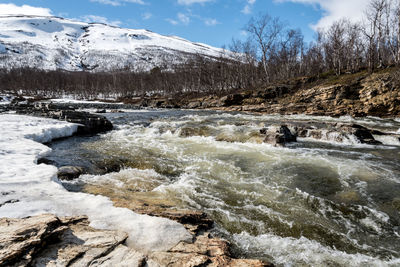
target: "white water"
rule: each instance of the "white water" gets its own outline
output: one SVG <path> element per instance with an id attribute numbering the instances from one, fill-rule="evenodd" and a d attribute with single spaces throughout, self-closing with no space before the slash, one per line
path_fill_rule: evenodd
<path id="1" fill-rule="evenodd" d="M 109 115 L 118 129 L 97 140 L 81 144 L 84 152 L 91 151 L 108 159 L 123 158 L 129 162 L 129 167 L 120 172 L 99 176 L 84 175 L 80 181 L 86 184 L 114 186 L 120 190 L 129 187 L 144 192 L 149 191 L 164 195 L 168 198 L 179 199 L 182 206 L 195 208 L 207 212 L 217 223 L 216 232 L 223 235 L 238 246 L 240 252 L 247 257 L 263 258 L 285 266 L 395 266 L 399 265 L 400 234 L 398 210 L 394 209 L 400 192 L 400 148 L 396 142 L 386 136 L 380 140 L 384 145 L 373 146 L 347 140 L 335 144 L 328 138 L 324 140 L 306 139 L 285 148 L 278 148 L 262 143 L 263 138 L 258 135 L 259 129 L 271 123 L 282 123 L 296 121 L 355 123 L 393 133 L 399 128 L 400 122 L 376 118 L 354 119 L 350 117 L 337 118 L 298 116 L 260 116 L 218 113 L 148 111 Z"/>
<path id="2" fill-rule="evenodd" d="M 72 135 L 77 130 L 77 125 L 48 119 L 44 119 L 25 116 L 2 114 L 0 118 L 0 127 L 1 131 L 0 140 L 0 217 L 23 217 L 46 213 L 52 213 L 60 216 L 87 215 L 93 227 L 105 229 L 112 229 L 126 231 L 129 235 L 128 242 L 131 246 L 143 251 L 155 251 L 168 249 L 182 240 L 190 240 L 191 236 L 182 225 L 166 219 L 137 214 L 127 209 L 114 207 L 112 202 L 108 198 L 81 193 L 68 192 L 59 182 L 56 177 L 57 167 L 43 164 L 36 165 L 36 161 L 39 156 L 50 152 L 50 148 L 42 144 L 53 139 Z"/>
<path id="3" fill-rule="evenodd" d="M 178 199 L 181 206 L 199 209 L 206 212 L 217 222 L 216 233 L 224 236 L 236 245 L 242 256 L 266 259 L 283 266 L 399 266 L 400 236 L 399 210 L 400 200 L 400 146 L 387 136 L 380 140 L 384 145 L 374 146 L 350 142 L 333 143 L 330 139 L 324 140 L 306 139 L 285 148 L 278 148 L 262 143 L 263 138 L 259 136 L 259 130 L 269 124 L 299 121 L 318 123 L 326 121 L 337 123 L 355 123 L 393 134 L 400 128 L 400 121 L 376 118 L 355 119 L 348 117 L 337 118 L 298 116 L 256 116 L 245 114 L 234 114 L 180 111 L 151 111 L 147 110 L 118 114 L 107 114 L 118 129 L 97 139 L 83 139 L 79 142 L 67 140 L 53 144 L 54 160 L 61 159 L 64 164 L 73 151 L 73 165 L 77 165 L 92 154 L 110 161 L 122 159 L 128 166 L 120 172 L 103 175 L 83 175 L 77 183 L 102 186 L 126 193 L 130 190 L 155 193 L 169 199 Z"/>

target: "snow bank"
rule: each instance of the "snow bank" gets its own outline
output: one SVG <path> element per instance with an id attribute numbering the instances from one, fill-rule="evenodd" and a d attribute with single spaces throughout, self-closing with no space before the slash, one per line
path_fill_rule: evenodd
<path id="1" fill-rule="evenodd" d="M 55 138 L 70 136 L 77 130 L 77 126 L 69 123 L 48 119 L 6 114 L 2 114 L 0 118 L 0 126 L 1 130 L 0 141 L 0 217 L 13 217 L 17 218 L 47 213 L 53 213 L 59 216 L 82 215 L 88 215 L 93 227 L 105 229 L 116 229 L 124 231 L 129 234 L 128 244 L 139 250 L 148 251 L 166 250 L 182 240 L 190 240 L 191 236 L 182 225 L 168 219 L 152 217 L 145 215 L 139 215 L 127 209 L 114 207 L 112 202 L 106 197 L 80 193 L 68 192 L 56 179 L 57 167 L 43 164 L 36 165 L 37 157 L 47 152 L 51 149 L 41 143 L 50 141 Z"/>

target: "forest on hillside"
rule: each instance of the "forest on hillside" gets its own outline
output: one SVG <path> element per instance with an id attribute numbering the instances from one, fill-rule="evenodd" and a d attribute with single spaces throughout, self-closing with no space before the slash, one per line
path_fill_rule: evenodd
<path id="1" fill-rule="evenodd" d="M 254 88 L 303 76 L 319 78 L 324 75 L 340 75 L 344 73 L 355 73 L 365 69 L 371 72 L 400 64 L 400 0 L 371 0 L 361 22 L 356 23 L 343 19 L 332 24 L 329 28 L 318 30 L 314 41 L 307 43 L 299 29 L 291 28 L 279 19 L 268 14 L 261 14 L 251 19 L 244 27 L 248 37 L 245 41 L 233 40 L 228 49 L 233 52 L 233 56 L 222 55 L 218 58 L 206 58 L 196 55 L 183 64 L 175 65 L 165 68 L 163 64 L 147 72 L 135 72 L 128 68 L 120 69 L 105 73 L 85 71 L 79 72 L 71 72 L 60 70 L 50 71 L 28 68 L 12 68 L 0 70 L 0 91 L 50 97 L 72 94 L 82 98 L 111 97 L 130 97 L 160 95 L 160 96 L 181 94 L 196 95 L 212 94 L 221 95 L 239 90 Z"/>

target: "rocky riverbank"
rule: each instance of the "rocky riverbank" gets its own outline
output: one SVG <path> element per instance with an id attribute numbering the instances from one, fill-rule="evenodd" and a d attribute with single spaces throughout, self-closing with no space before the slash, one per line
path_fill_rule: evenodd
<path id="1" fill-rule="evenodd" d="M 166 108 L 211 109 L 229 111 L 242 111 L 269 114 L 299 114 L 333 116 L 351 115 L 357 117 L 369 116 L 388 117 L 400 116 L 400 88 L 398 79 L 399 75 L 398 71 L 390 69 L 378 73 L 370 74 L 363 72 L 325 78 L 300 78 L 281 83 L 221 96 L 187 97 L 161 97 L 124 99 L 129 103 L 143 107 Z"/>
<path id="2" fill-rule="evenodd" d="M 120 231 L 102 230 L 91 228 L 86 216 L 64 217 L 59 217 L 49 214 L 18 219 L 0 218 L 0 266 L 137 266 L 270 266 L 274 265 L 258 260 L 238 259 L 232 258 L 229 249 L 229 243 L 222 239 L 211 237 L 209 231 L 195 233 L 191 243 L 181 242 L 167 251 L 146 253 L 137 251 L 124 245 L 128 235 Z M 193 219 L 186 222 L 185 227 L 192 229 L 195 224 L 199 217 L 204 217 L 202 213 L 186 211 L 180 218 Z"/>
<path id="3" fill-rule="evenodd" d="M 16 102 L 10 105 L 4 107 L 5 111 L 14 111 L 18 114 L 49 118 L 75 123 L 79 125 L 76 134 L 81 135 L 91 135 L 112 130 L 113 126 L 111 122 L 105 117 L 97 114 L 93 114 L 88 112 L 80 111 L 75 110 L 75 108 L 63 105 L 59 105 L 50 103 L 33 103 L 26 101 L 21 102 Z"/>

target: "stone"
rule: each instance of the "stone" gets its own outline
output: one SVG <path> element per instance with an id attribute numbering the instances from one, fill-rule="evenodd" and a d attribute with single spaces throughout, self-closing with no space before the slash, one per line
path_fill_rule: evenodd
<path id="1" fill-rule="evenodd" d="M 83 167 L 73 166 L 64 166 L 59 168 L 57 173 L 58 179 L 63 180 L 72 180 L 77 178 L 82 174 L 84 173 L 84 169 Z"/>
<path id="2" fill-rule="evenodd" d="M 0 266 L 10 266 L 17 262 L 24 266 L 31 263 L 35 254 L 40 251 L 45 243 L 57 239 L 68 227 L 63 226 L 60 220 L 53 215 L 47 215 L 31 217 L 24 219 L 14 219 L 4 218 L 0 219 Z"/>
<path id="3" fill-rule="evenodd" d="M 88 226 L 89 223 L 86 216 L 67 217 L 59 218 L 50 214 L 45 214 L 37 216 L 18 219 L 0 219 L 0 266 L 102 266 L 144 266 L 146 257 L 141 253 L 123 245 L 128 235 L 120 231 L 98 230 Z"/>
<path id="4" fill-rule="evenodd" d="M 355 124 L 351 124 L 353 125 L 344 125 L 340 126 L 340 130 L 353 135 L 357 138 L 360 143 L 364 144 L 377 145 L 381 145 L 382 143 L 374 139 L 373 135 L 371 130 L 363 126 Z"/>
<path id="5" fill-rule="evenodd" d="M 272 125 L 267 128 L 261 129 L 260 132 L 261 134 L 265 135 L 265 137 L 264 142 L 267 143 L 271 144 L 275 146 L 286 146 L 284 145 L 290 142 L 295 142 L 297 141 L 297 137 L 290 130 L 286 125 Z"/>

